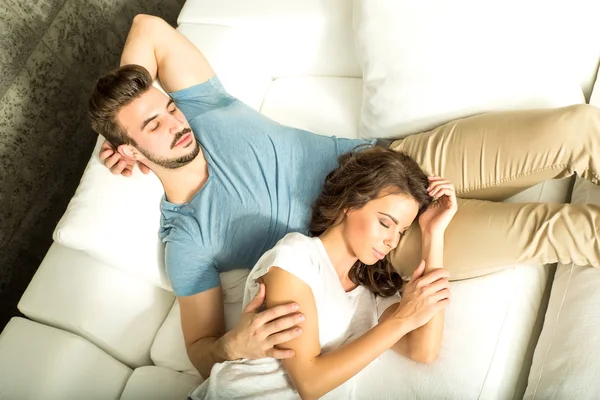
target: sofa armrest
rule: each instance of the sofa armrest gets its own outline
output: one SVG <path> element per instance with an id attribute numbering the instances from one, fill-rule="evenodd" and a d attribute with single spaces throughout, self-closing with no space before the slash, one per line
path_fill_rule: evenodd
<path id="1" fill-rule="evenodd" d="M 76 335 L 21 318 L 12 318 L 6 326 L 0 336 L 0 399 L 43 399 L 47 400 L 78 399 L 100 399 L 113 400 L 119 397 L 133 371 L 84 339 Z"/>
<path id="2" fill-rule="evenodd" d="M 49 250 L 18 304 L 18 308 L 23 314 L 36 321 L 72 332 L 90 341 L 120 361 L 132 367 L 152 364 L 150 357 L 150 349 L 156 334 L 172 306 L 175 298 L 173 293 L 138 279 L 100 262 L 82 252 L 54 243 Z"/>

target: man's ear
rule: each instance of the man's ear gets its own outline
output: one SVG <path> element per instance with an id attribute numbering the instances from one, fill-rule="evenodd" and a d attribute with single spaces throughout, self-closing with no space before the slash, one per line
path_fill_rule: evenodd
<path id="1" fill-rule="evenodd" d="M 121 155 L 127 158 L 132 159 L 139 160 L 143 158 L 143 156 L 135 147 L 131 145 L 123 144 L 118 147 L 117 150 Z"/>

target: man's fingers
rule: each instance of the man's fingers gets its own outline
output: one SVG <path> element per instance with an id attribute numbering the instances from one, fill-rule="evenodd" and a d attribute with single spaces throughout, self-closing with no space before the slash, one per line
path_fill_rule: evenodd
<path id="1" fill-rule="evenodd" d="M 266 343 L 270 346 L 276 346 L 281 344 L 286 343 L 296 338 L 302 334 L 303 330 L 299 327 L 294 327 L 278 333 L 272 335 L 267 338 Z"/>
<path id="2" fill-rule="evenodd" d="M 104 140 L 103 144 L 101 146 L 100 152 L 104 151 L 105 150 L 109 149 L 113 151 L 116 149 L 106 140 Z"/>
<path id="3" fill-rule="evenodd" d="M 295 314 L 284 316 L 263 325 L 262 332 L 265 337 L 278 333 L 293 327 L 303 322 L 305 319 L 304 315 L 300 313 L 295 313 Z"/>
<path id="4" fill-rule="evenodd" d="M 99 156 L 100 160 L 103 161 L 115 153 L 113 149 L 109 148 L 107 149 L 101 149 Z"/>
<path id="5" fill-rule="evenodd" d="M 264 283 L 260 283 L 259 286 L 259 290 L 255 296 L 248 304 L 244 310 L 244 312 L 257 312 L 260 308 L 264 302 L 265 298 L 265 294 L 266 292 Z"/>
<path id="6" fill-rule="evenodd" d="M 104 164 L 107 168 L 112 169 L 112 167 L 116 165 L 121 159 L 121 155 L 118 153 L 114 153 L 114 154 L 106 159 L 105 158 Z"/>
<path id="7" fill-rule="evenodd" d="M 295 354 L 294 350 L 288 349 L 280 349 L 272 348 L 266 352 L 267 356 L 272 358 L 279 359 L 285 359 L 292 358 Z"/>
<path id="8" fill-rule="evenodd" d="M 137 164 L 142 173 L 147 174 L 150 172 L 150 168 L 144 164 L 138 161 Z"/>
<path id="9" fill-rule="evenodd" d="M 283 316 L 289 314 L 296 312 L 299 308 L 296 303 L 289 303 L 287 304 L 279 305 L 266 310 L 260 313 L 258 322 L 262 326 Z"/>

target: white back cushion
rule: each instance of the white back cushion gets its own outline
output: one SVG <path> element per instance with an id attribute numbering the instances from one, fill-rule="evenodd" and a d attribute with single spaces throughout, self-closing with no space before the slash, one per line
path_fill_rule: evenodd
<path id="1" fill-rule="evenodd" d="M 556 400 L 569 399 L 597 399 L 600 392 L 600 334 L 600 291 L 600 270 L 596 268 L 558 264 L 543 328 L 535 352 L 524 399 Z"/>
<path id="2" fill-rule="evenodd" d="M 576 1 L 567 5 L 532 0 L 488 1 L 466 0 L 450 3 L 440 0 L 425 3 L 408 0 L 355 0 L 354 18 L 356 47 L 364 76 L 363 105 L 360 128 L 361 135 L 368 138 L 383 137 L 395 138 L 430 129 L 454 119 L 494 110 L 521 108 L 554 107 L 583 102 L 580 84 L 583 68 L 588 72 L 596 67 L 600 53 L 600 42 L 590 37 L 598 37 L 598 23 L 586 24 L 589 13 L 600 10 L 598 2 Z"/>
<path id="3" fill-rule="evenodd" d="M 526 399 L 596 399 L 600 390 L 600 334 L 600 275 L 600 269 L 588 266 L 580 266 L 559 264 L 552 286 L 552 290 L 542 332 L 536 347 L 525 396 Z M 573 190 L 572 204 L 600 204 L 600 187 L 578 177 Z"/>
<path id="4" fill-rule="evenodd" d="M 361 70 L 356 59 L 352 29 L 352 2 L 348 0 L 304 0 L 300 1 L 258 0 L 253 1 L 241 0 L 187 0 L 178 18 L 178 25 L 199 24 L 228 26 L 242 32 L 242 36 L 248 39 L 249 47 L 253 53 L 253 58 L 261 61 L 266 71 L 274 78 L 285 76 L 300 75 L 361 77 Z"/>
<path id="5" fill-rule="evenodd" d="M 276 79 L 270 87 L 265 97 L 261 112 L 268 117 L 282 124 L 292 126 L 322 135 L 350 138 L 358 138 L 358 122 L 361 102 L 362 80 L 357 78 L 325 77 L 288 77 Z"/>

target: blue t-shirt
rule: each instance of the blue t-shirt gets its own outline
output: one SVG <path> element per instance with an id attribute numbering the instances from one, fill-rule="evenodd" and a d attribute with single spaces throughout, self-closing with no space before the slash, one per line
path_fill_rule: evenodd
<path id="1" fill-rule="evenodd" d="M 173 100 L 186 117 L 207 161 L 209 175 L 203 187 L 185 204 L 172 204 L 164 196 L 161 203 L 162 217 L 160 235 L 165 244 L 166 270 L 176 296 L 186 296 L 203 292 L 220 284 L 219 273 L 238 268 L 252 268 L 259 258 L 289 232 L 308 233 L 312 205 L 320 193 L 325 176 L 337 166 L 337 157 L 361 144 L 372 142 L 323 136 L 282 125 L 268 118 L 227 93 L 216 76 L 207 82 L 172 93 Z"/>

